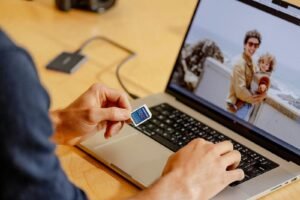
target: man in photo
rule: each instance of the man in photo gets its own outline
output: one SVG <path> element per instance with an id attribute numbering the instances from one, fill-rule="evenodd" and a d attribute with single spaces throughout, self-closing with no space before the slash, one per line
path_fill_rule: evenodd
<path id="1" fill-rule="evenodd" d="M 251 84 L 253 80 L 255 71 L 256 73 L 256 68 L 253 62 L 252 58 L 256 51 L 259 47 L 261 43 L 262 38 L 260 33 L 256 30 L 251 30 L 246 33 L 244 40 L 244 49 L 243 53 L 234 64 L 230 84 L 230 88 L 228 97 L 226 101 L 228 111 L 232 112 L 238 117 L 247 121 L 248 121 L 250 112 L 254 104 L 261 103 L 266 97 L 266 93 L 256 94 L 252 94 L 251 89 Z"/>

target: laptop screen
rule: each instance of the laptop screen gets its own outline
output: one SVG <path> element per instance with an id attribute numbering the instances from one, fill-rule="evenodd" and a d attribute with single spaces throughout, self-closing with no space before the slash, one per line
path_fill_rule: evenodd
<path id="1" fill-rule="evenodd" d="M 200 105 L 204 105 L 222 117 L 233 119 L 252 131 L 251 134 L 258 134 L 300 155 L 300 54 L 300 13 L 298 8 L 292 7 L 285 7 L 275 4 L 270 0 L 250 1 L 227 0 L 223 1 L 217 0 L 201 0 L 197 7 L 176 62 L 173 72 L 168 85 L 168 89 L 187 98 L 192 99 Z"/>

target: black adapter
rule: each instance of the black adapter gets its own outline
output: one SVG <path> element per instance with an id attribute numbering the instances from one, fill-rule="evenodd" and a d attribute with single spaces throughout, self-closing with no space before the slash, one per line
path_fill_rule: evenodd
<path id="1" fill-rule="evenodd" d="M 73 53 L 63 52 L 55 58 L 46 66 L 48 70 L 49 69 L 59 71 L 66 73 L 72 73 L 78 69 L 86 60 L 86 56 L 82 55 L 78 53 Z"/>

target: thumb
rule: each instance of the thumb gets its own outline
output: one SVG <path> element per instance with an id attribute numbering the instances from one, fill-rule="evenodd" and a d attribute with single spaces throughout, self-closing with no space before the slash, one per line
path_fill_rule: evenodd
<path id="1" fill-rule="evenodd" d="M 125 121 L 130 119 L 130 111 L 126 109 L 115 107 L 111 107 L 107 108 L 99 108 L 95 110 L 95 114 L 94 118 L 97 122 L 106 121 Z"/>

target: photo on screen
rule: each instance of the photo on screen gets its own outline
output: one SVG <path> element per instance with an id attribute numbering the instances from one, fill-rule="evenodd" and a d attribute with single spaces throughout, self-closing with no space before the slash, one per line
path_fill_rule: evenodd
<path id="1" fill-rule="evenodd" d="M 299 38 L 300 32 L 300 26 L 244 3 L 236 0 L 202 0 L 192 23 L 176 64 L 176 68 L 172 76 L 171 83 L 196 96 L 206 100 L 215 106 L 224 110 L 236 117 L 275 136 L 300 150 L 300 69 L 299 65 L 300 61 L 300 42 Z"/>

